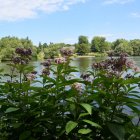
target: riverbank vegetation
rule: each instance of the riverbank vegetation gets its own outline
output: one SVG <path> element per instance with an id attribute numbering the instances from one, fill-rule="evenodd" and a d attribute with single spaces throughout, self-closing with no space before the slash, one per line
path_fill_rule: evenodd
<path id="1" fill-rule="evenodd" d="M 140 54 L 140 39 L 136 39 L 128 41 L 129 40 L 121 39 L 117 39 L 116 41 L 112 42 L 106 41 L 106 38 L 104 37 L 94 36 L 90 43 L 87 36 L 79 36 L 78 41 L 79 42 L 75 44 L 55 43 L 48 43 L 50 44 L 44 43 L 39 43 L 39 45 L 34 45 L 31 40 L 27 37 L 28 38 L 22 38 L 20 39 L 16 37 L 12 37 L 8 36 L 10 37 L 4 37 L 0 39 L 0 60 L 2 61 L 6 60 L 10 60 L 13 55 L 14 55 L 15 50 L 17 47 L 22 48 L 29 48 L 31 49 L 33 53 L 32 56 L 34 59 L 38 59 L 53 58 L 59 56 L 61 56 L 60 50 L 65 47 L 68 49 L 73 50 L 73 51 L 75 54 L 75 56 L 79 55 L 81 56 L 86 55 L 98 57 L 96 56 L 105 56 L 109 54 L 116 56 L 123 52 L 124 53 L 126 53 L 130 55 L 139 56 Z"/>
<path id="2" fill-rule="evenodd" d="M 29 61 L 30 61 L 32 52 L 30 48 L 16 48 L 14 54 L 11 59 L 12 60 L 9 65 L 9 69 L 11 69 L 11 73 L 5 74 L 1 74 L 1 78 L 5 76 L 9 77 L 7 82 L 1 79 L 0 90 L 0 138 L 3 140 L 61 140 L 98 140 L 140 140 L 140 108 L 139 110 L 140 102 L 140 91 L 139 87 L 140 83 L 139 72 L 138 74 L 139 69 L 133 62 L 128 59 L 126 54 L 122 54 L 117 58 L 110 58 L 99 63 L 93 63 L 91 71 L 81 75 L 81 77 L 75 77 L 72 73 L 77 72 L 76 67 L 69 66 L 71 56 L 73 52 L 67 49 L 61 49 L 61 57 L 53 59 L 48 59 L 41 64 L 45 67 L 40 73 L 35 72 L 33 67 L 28 65 Z M 35 78 L 39 76 L 39 80 Z"/>

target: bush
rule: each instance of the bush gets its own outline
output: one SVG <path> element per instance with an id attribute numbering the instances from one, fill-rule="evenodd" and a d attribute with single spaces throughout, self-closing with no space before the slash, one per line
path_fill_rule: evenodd
<path id="1" fill-rule="evenodd" d="M 139 124 L 140 120 L 139 116 L 140 112 L 138 108 L 140 101 L 139 90 L 136 89 L 140 83 L 140 78 L 136 74 L 130 75 L 130 74 L 123 76 L 126 71 L 130 68 L 134 68 L 136 71 L 134 64 L 127 60 L 123 54 L 120 58 L 107 60 L 100 63 L 93 64 L 93 70 L 83 75 L 79 78 L 72 77 L 71 72 L 77 72 L 77 70 L 69 65 L 70 60 L 67 56 L 53 60 L 48 60 L 42 64 L 44 68 L 40 76 L 41 80 L 37 82 L 35 78 L 37 75 L 33 68 L 28 66 L 28 59 L 31 55 L 22 53 L 26 50 L 18 52 L 17 57 L 13 59 L 13 63 L 9 65 L 13 71 L 8 82 L 5 82 L 0 85 L 0 139 L 5 140 L 11 139 L 12 140 L 51 140 L 56 139 L 60 140 L 64 139 L 85 140 L 102 139 L 106 140 L 109 139 L 113 140 L 117 139 L 121 140 L 126 139 L 133 140 L 140 139 L 140 135 L 139 133 L 140 129 Z M 19 73 L 15 82 L 15 71 L 17 74 L 17 70 Z M 137 116 L 139 120 L 135 122 L 132 120 Z M 39 86 L 33 86 L 35 83 L 40 83 Z M 131 114 L 127 112 L 128 107 Z"/>

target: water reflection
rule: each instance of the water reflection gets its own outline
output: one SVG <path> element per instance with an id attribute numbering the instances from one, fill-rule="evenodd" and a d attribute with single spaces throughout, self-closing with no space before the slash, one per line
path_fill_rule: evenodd
<path id="1" fill-rule="evenodd" d="M 100 61 L 105 59 L 106 58 L 96 57 L 98 58 L 92 57 L 80 57 L 78 58 L 74 58 L 72 62 L 71 63 L 72 66 L 76 66 L 79 72 L 82 73 L 87 72 L 85 71 L 91 70 L 92 66 L 93 63 L 96 62 L 100 62 Z"/>
<path id="2" fill-rule="evenodd" d="M 77 68 L 80 72 L 84 72 L 88 70 L 91 66 L 92 62 L 92 58 L 85 58 L 87 59 L 83 58 L 74 58 L 72 62 L 71 63 L 72 66 L 76 66 Z"/>

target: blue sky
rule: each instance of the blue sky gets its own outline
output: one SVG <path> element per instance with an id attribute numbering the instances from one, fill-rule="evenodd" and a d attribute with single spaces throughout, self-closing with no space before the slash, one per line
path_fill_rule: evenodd
<path id="1" fill-rule="evenodd" d="M 36 46 L 39 42 L 45 43 L 53 42 L 57 43 L 58 42 L 73 43 L 77 42 L 79 35 L 84 35 L 88 37 L 90 41 L 94 36 L 102 36 L 106 37 L 108 41 L 113 41 L 118 38 L 133 39 L 140 39 L 140 0 L 0 0 L 0 37 L 9 36 L 16 36 L 22 38 L 29 37 L 33 42 Z"/>

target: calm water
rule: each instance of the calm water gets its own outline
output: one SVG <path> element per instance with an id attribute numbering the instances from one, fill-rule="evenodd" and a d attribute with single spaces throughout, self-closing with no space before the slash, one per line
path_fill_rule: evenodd
<path id="1" fill-rule="evenodd" d="M 85 72 L 90 69 L 91 69 L 91 67 L 92 63 L 101 61 L 102 60 L 107 59 L 103 57 L 102 58 L 98 57 L 97 58 L 91 57 L 84 57 L 82 58 L 73 58 L 72 62 L 71 60 L 71 65 L 74 66 L 76 66 L 80 73 L 78 74 Z M 34 62 L 29 63 L 37 68 L 34 69 L 40 73 L 42 71 L 43 67 L 40 63 L 43 61 L 32 61 Z M 6 62 L 0 62 L 0 69 L 2 68 L 4 69 L 4 73 L 9 73 L 9 70 L 10 72 L 8 65 L 7 67 Z M 138 57 L 129 57 L 132 59 L 136 62 L 137 66 L 139 66 L 140 68 L 140 56 Z"/>

